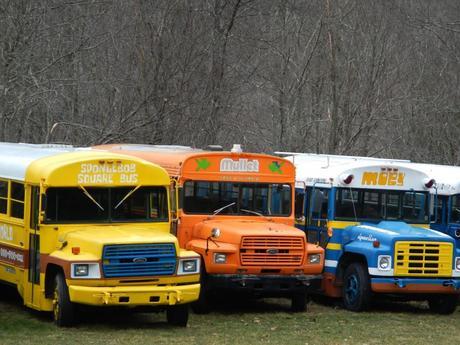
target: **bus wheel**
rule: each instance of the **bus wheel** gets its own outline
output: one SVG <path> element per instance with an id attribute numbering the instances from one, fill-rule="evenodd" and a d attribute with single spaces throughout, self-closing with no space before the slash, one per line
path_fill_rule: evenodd
<path id="1" fill-rule="evenodd" d="M 459 297 L 456 293 L 451 295 L 439 295 L 433 296 L 428 299 L 428 303 L 430 311 L 440 314 L 452 314 L 456 309 Z"/>
<path id="2" fill-rule="evenodd" d="M 170 306 L 167 310 L 167 320 L 170 325 L 177 326 L 186 327 L 187 325 L 189 314 L 188 304 L 181 304 L 183 305 L 178 305 Z"/>
<path id="3" fill-rule="evenodd" d="M 64 277 L 62 273 L 58 273 L 55 277 L 54 283 L 53 302 L 53 314 L 54 322 L 57 326 L 62 327 L 72 326 L 75 322 L 75 306 L 70 300 L 67 285 Z"/>
<path id="4" fill-rule="evenodd" d="M 303 312 L 307 310 L 307 297 L 305 293 L 296 293 L 291 299 L 291 311 L 294 312 Z"/>
<path id="5" fill-rule="evenodd" d="M 369 307 L 371 294 L 370 289 L 370 279 L 366 267 L 360 263 L 353 263 L 345 269 L 342 290 L 342 295 L 344 307 L 351 311 L 361 311 L 365 310 Z"/>
<path id="6" fill-rule="evenodd" d="M 198 300 L 192 303 L 191 307 L 194 313 L 199 314 L 207 314 L 209 313 L 211 309 L 210 304 L 210 296 L 209 292 L 207 288 L 206 279 L 206 273 L 203 266 L 200 279 L 200 291 Z"/>

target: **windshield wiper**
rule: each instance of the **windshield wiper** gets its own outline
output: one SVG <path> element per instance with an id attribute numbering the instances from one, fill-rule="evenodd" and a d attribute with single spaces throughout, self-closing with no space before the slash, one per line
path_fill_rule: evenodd
<path id="1" fill-rule="evenodd" d="M 268 220 L 268 221 L 272 221 L 272 219 L 266 216 L 259 212 L 251 210 L 245 209 L 240 209 L 240 211 L 241 211 L 257 215 L 262 217 Z"/>
<path id="2" fill-rule="evenodd" d="M 236 202 L 233 202 L 220 208 L 213 211 L 213 215 L 216 215 L 225 209 L 232 206 L 236 204 Z"/>
<path id="3" fill-rule="evenodd" d="M 84 194 L 85 195 L 95 204 L 99 207 L 98 208 L 102 210 L 103 211 L 105 211 L 103 207 L 100 205 L 82 185 L 79 185 L 79 188 L 82 189 L 82 190 Z"/>
<path id="4" fill-rule="evenodd" d="M 140 185 L 137 186 L 127 193 L 122 199 L 114 208 L 115 211 L 129 196 L 130 196 L 139 188 L 142 186 Z"/>

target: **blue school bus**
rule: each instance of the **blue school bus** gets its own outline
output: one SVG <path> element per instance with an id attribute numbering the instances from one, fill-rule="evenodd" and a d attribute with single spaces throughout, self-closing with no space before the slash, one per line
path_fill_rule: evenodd
<path id="1" fill-rule="evenodd" d="M 404 161 L 377 160 L 325 155 L 298 154 L 286 157 L 296 165 L 296 225 L 305 231 L 309 242 L 318 243 L 326 249 L 325 268 L 321 293 L 333 297 L 341 297 L 345 308 L 354 311 L 360 311 L 368 308 L 375 294 L 398 295 L 407 299 L 427 300 L 433 312 L 448 314 L 455 310 L 460 290 L 460 251 L 456 248 L 454 239 L 446 234 L 429 229 L 430 201 L 430 190 L 436 182 L 429 175 Z"/>

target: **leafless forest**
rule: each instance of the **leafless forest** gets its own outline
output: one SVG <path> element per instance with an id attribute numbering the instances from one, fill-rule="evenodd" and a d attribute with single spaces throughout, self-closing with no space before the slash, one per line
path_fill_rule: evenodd
<path id="1" fill-rule="evenodd" d="M 460 162 L 460 1 L 455 0 L 103 0 L 0 0 L 0 141 L 66 143 L 81 145 L 114 142 L 181 144 L 203 147 L 209 144 L 220 144 L 227 148 L 233 143 L 241 143 L 245 149 L 267 152 L 279 150 L 380 156 L 455 164 Z"/>

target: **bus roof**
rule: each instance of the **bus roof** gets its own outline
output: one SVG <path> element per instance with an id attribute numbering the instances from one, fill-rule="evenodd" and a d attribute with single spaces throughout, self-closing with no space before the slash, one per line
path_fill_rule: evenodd
<path id="1" fill-rule="evenodd" d="M 95 146 L 96 149 L 103 149 L 115 152 L 132 155 L 149 161 L 158 164 L 167 170 L 170 175 L 175 177 L 202 180 L 221 180 L 224 175 L 233 176 L 232 181 L 269 182 L 281 182 L 291 183 L 294 179 L 294 166 L 290 161 L 274 156 L 263 154 L 240 152 L 238 153 L 226 151 L 208 151 L 181 146 L 112 144 L 113 145 L 105 145 Z"/>
<path id="2" fill-rule="evenodd" d="M 460 166 L 452 166 L 431 164 L 417 163 L 411 163 L 410 165 L 426 173 L 432 177 L 436 182 L 431 189 L 431 192 L 434 194 L 449 195 L 460 194 Z"/>
<path id="3" fill-rule="evenodd" d="M 73 152 L 78 149 L 68 145 L 31 144 L 23 143 L 0 143 L 0 176 L 6 178 L 15 180 L 24 181 L 26 170 L 29 165 L 34 161 L 41 158 L 67 152 Z"/>
<path id="4" fill-rule="evenodd" d="M 163 168 L 149 162 L 132 157 L 100 150 L 93 150 L 89 148 L 78 148 L 66 145 L 58 145 L 11 143 L 0 143 L 0 177 L 20 181 L 25 181 L 38 184 L 42 183 L 55 186 L 75 186 L 79 184 L 95 186 L 118 184 L 127 186 L 140 184 L 151 185 L 169 185 L 169 176 Z"/>
<path id="5" fill-rule="evenodd" d="M 278 151 L 274 153 L 283 156 L 293 156 L 295 160 L 295 156 L 305 157 L 309 157 L 313 159 L 321 160 L 348 161 L 367 161 L 388 162 L 402 162 L 409 163 L 411 160 L 395 159 L 385 158 L 373 157 L 357 156 L 335 155 L 325 154 L 309 153 L 287 152 Z"/>
<path id="6" fill-rule="evenodd" d="M 298 155 L 286 157 L 288 160 L 293 161 L 296 167 L 296 183 L 299 187 L 316 185 L 321 186 L 332 186 L 356 188 L 384 189 L 395 190 L 413 190 L 424 191 L 429 189 L 425 186 L 431 179 L 428 174 L 407 163 L 407 161 L 395 161 L 387 159 L 376 159 L 370 160 L 363 158 L 350 159 L 350 157 L 324 155 L 296 154 Z"/>

